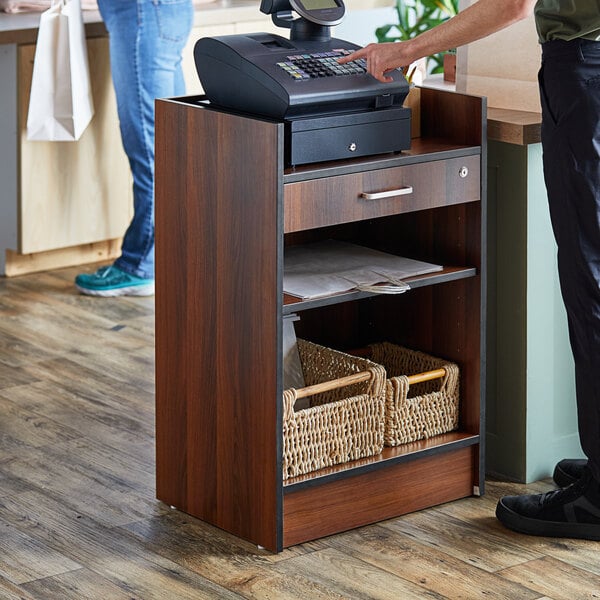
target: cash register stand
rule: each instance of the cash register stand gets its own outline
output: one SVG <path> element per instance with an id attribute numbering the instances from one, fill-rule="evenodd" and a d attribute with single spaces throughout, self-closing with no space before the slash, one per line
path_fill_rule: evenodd
<path id="1" fill-rule="evenodd" d="M 485 99 L 422 88 L 421 137 L 412 140 L 411 151 L 285 169 L 283 123 L 213 109 L 190 97 L 156 102 L 156 396 L 157 497 L 165 503 L 272 551 L 481 492 L 483 487 L 484 296 L 485 150 Z M 460 367 L 460 421 L 458 431 L 383 451 L 380 455 L 283 481 L 282 469 L 282 316 L 293 312 L 300 316 L 298 336 L 342 350 L 384 339 L 455 361 Z M 398 296 L 376 296 L 362 292 L 311 302 L 299 302 L 282 295 L 283 254 L 289 244 L 333 237 L 444 265 L 443 271 L 411 280 L 411 291 Z M 359 195 L 412 186 L 414 194 L 367 201 Z"/>

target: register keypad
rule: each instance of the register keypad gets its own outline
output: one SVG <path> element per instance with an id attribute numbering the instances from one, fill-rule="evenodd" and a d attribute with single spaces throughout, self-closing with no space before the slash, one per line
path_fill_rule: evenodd
<path id="1" fill-rule="evenodd" d="M 296 55 L 288 56 L 286 61 L 279 62 L 277 65 L 286 72 L 291 78 L 299 81 L 323 77 L 341 76 L 359 74 L 366 72 L 366 59 L 361 59 L 342 65 L 336 61 L 342 56 L 351 54 L 352 51 L 344 49 L 337 49 L 327 52 Z"/>

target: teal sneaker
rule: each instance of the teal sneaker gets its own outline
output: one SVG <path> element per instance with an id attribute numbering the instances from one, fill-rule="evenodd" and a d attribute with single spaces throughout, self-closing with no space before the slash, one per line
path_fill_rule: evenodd
<path id="1" fill-rule="evenodd" d="M 154 279 L 141 278 L 127 273 L 113 265 L 100 267 L 95 273 L 89 274 L 80 274 L 75 277 L 75 285 L 81 293 L 88 295 L 107 297 L 112 297 L 125 295 L 136 296 L 149 296 L 154 294 L 155 286 Z"/>

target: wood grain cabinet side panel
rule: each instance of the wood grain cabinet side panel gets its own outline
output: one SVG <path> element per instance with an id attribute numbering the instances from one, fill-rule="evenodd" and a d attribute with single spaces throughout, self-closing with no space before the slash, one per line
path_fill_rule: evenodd
<path id="1" fill-rule="evenodd" d="M 158 100 L 156 106 L 156 406 L 157 497 L 167 503 L 241 537 L 275 550 L 280 546 L 281 493 L 280 422 L 278 390 L 281 296 L 279 276 L 280 218 L 280 181 L 277 168 L 282 162 L 282 126 L 211 111 L 172 101 Z"/>

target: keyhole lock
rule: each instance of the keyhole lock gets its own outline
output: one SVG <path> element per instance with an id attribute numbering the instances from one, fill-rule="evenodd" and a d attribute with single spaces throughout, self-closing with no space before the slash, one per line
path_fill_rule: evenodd
<path id="1" fill-rule="evenodd" d="M 353 142 L 348 146 L 348 150 L 352 152 L 356 151 L 357 147 L 357 144 L 354 142 Z"/>
<path id="2" fill-rule="evenodd" d="M 459 175 L 462 179 L 463 178 L 467 177 L 469 171 L 467 167 L 466 166 L 462 166 L 459 170 Z"/>

